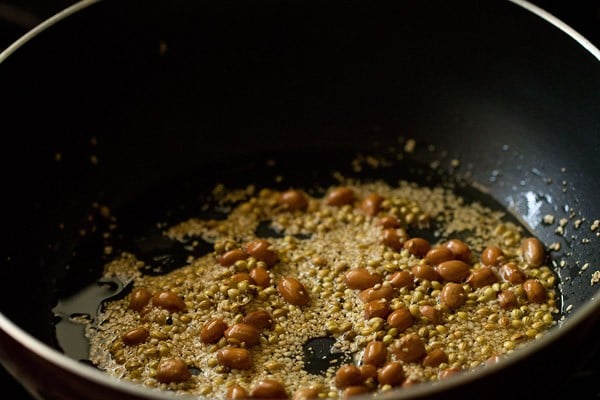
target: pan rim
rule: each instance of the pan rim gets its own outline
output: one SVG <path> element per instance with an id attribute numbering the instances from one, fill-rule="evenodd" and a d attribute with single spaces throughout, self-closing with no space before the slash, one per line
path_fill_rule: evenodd
<path id="1" fill-rule="evenodd" d="M 566 318 L 559 327 L 555 327 L 544 336 L 496 363 L 485 368 L 449 377 L 442 382 L 429 385 L 419 385 L 402 389 L 394 398 L 403 399 L 411 399 L 433 394 L 480 379 L 525 359 L 530 354 L 540 351 L 580 325 L 600 311 L 600 288 L 593 297 Z M 14 323 L 0 311 L 0 330 L 31 351 L 38 356 L 72 374 L 108 387 L 120 392 L 124 392 L 146 399 L 174 399 L 199 398 L 195 396 L 181 395 L 164 391 L 159 391 L 116 379 L 90 366 L 84 365 L 39 340 Z M 102 0 L 81 0 L 48 18 L 24 34 L 0 53 L 0 64 L 37 35 L 59 22 L 101 1 Z M 582 35 L 563 21 L 541 8 L 525 0 L 507 0 L 510 2 L 538 16 L 567 34 L 600 62 L 600 50 Z M 356 396 L 357 400 L 364 396 Z M 390 394 L 396 394 L 394 390 Z"/>

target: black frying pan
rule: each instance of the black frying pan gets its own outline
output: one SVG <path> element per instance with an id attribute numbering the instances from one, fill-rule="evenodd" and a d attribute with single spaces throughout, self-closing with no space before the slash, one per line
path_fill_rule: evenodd
<path id="1" fill-rule="evenodd" d="M 433 386 L 420 386 L 393 393 L 399 398 L 473 396 L 494 385 L 537 378 L 551 386 L 571 363 L 593 353 L 598 312 L 597 285 L 589 284 L 600 258 L 599 239 L 590 226 L 600 215 L 600 191 L 595 183 L 600 147 L 600 69 L 598 49 L 580 43 L 540 17 L 509 1 L 408 2 L 274 1 L 254 1 L 121 3 L 117 2 L 81 3 L 74 13 L 41 32 L 0 63 L 0 83 L 3 99 L 1 162 L 5 172 L 3 201 L 4 219 L 0 301 L 0 360 L 29 390 L 42 398 L 157 398 L 154 393 L 113 381 L 81 361 L 81 347 L 55 333 L 60 324 L 53 311 L 59 300 L 96 281 L 102 265 L 95 203 L 109 205 L 120 217 L 123 238 L 144 235 L 153 218 L 179 218 L 194 210 L 194 201 L 215 181 L 273 183 L 274 171 L 260 162 L 267 157 L 276 157 L 290 184 L 328 183 L 330 169 L 342 169 L 357 152 L 391 157 L 408 137 L 417 139 L 417 151 L 380 173 L 393 180 L 402 177 L 427 182 L 448 175 L 471 186 L 484 187 L 493 202 L 508 209 L 546 244 L 560 242 L 561 248 L 553 254 L 562 283 L 565 322 L 543 340 L 480 373 L 465 374 Z M 540 220 L 547 212 L 572 222 L 562 237 Z M 527 396 L 541 393 L 524 383 L 516 393 Z M 461 168 L 452 170 L 450 159 L 461 159 Z M 115 244 L 128 249 L 136 244 L 123 240 Z M 428 168 L 433 161 L 440 163 L 434 172 Z M 507 394 L 486 391 L 488 397 Z M 583 221 L 577 230 L 573 221 Z"/>

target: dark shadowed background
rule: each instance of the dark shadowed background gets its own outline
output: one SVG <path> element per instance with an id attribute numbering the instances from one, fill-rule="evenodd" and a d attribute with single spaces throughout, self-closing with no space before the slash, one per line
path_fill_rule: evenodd
<path id="1" fill-rule="evenodd" d="M 75 2 L 71 0 L 0 0 L 0 52 L 15 40 L 42 21 Z M 596 46 L 600 48 L 600 0 L 531 0 L 530 2 L 544 9 L 557 17 L 574 29 Z M 566 377 L 571 383 L 571 388 L 579 388 L 575 391 L 563 392 L 559 389 L 554 398 L 563 398 L 572 397 L 578 390 L 582 396 L 577 399 L 600 399 L 600 387 L 597 383 L 600 379 L 600 355 L 597 355 L 592 361 L 571 372 L 571 377 Z M 33 398 L 0 367 L 0 389 L 13 400 L 29 400 Z M 506 395 L 510 398 L 510 388 Z M 2 102 L 11 100 L 2 98 Z"/>

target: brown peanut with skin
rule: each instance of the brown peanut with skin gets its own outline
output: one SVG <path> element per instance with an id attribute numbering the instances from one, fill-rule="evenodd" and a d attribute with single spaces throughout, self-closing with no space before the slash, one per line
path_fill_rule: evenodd
<path id="1" fill-rule="evenodd" d="M 438 367 L 440 364 L 448 362 L 448 356 L 443 350 L 438 348 L 431 351 L 426 355 L 422 362 L 424 366 L 429 367 Z"/>
<path id="2" fill-rule="evenodd" d="M 191 377 L 191 373 L 186 364 L 182 360 L 178 359 L 169 359 L 161 362 L 158 367 L 155 376 L 156 380 L 162 383 L 183 382 L 188 381 Z"/>
<path id="3" fill-rule="evenodd" d="M 226 252 L 217 258 L 220 265 L 225 266 L 230 266 L 234 264 L 234 263 L 238 261 L 247 259 L 250 256 L 242 248 L 236 248 L 238 249 L 233 249 Z"/>
<path id="4" fill-rule="evenodd" d="M 271 243 L 264 239 L 257 239 L 247 244 L 245 249 L 248 254 L 253 257 L 258 261 L 262 261 L 269 267 L 274 266 L 278 261 L 278 256 L 275 251 L 270 249 Z"/>
<path id="5" fill-rule="evenodd" d="M 394 287 L 390 286 L 383 285 L 378 288 L 372 288 L 366 289 L 360 292 L 359 295 L 360 300 L 364 303 L 367 303 L 374 300 L 385 299 L 389 301 L 394 297 L 395 293 Z"/>
<path id="6" fill-rule="evenodd" d="M 382 282 L 382 277 L 377 273 L 372 273 L 365 268 L 354 268 L 346 273 L 344 281 L 347 287 L 351 289 L 358 289 L 362 290 L 370 288 L 377 284 Z"/>
<path id="7" fill-rule="evenodd" d="M 437 325 L 438 324 L 442 323 L 443 316 L 442 311 L 441 311 L 435 307 L 430 305 L 424 305 L 419 308 L 419 310 L 420 314 L 432 323 Z"/>
<path id="8" fill-rule="evenodd" d="M 151 300 L 152 304 L 158 307 L 174 312 L 183 311 L 186 307 L 185 303 L 178 295 L 171 291 L 166 290 L 158 292 L 153 295 Z"/>
<path id="9" fill-rule="evenodd" d="M 277 289 L 286 302 L 298 306 L 302 306 L 307 305 L 310 301 L 309 295 L 306 289 L 302 283 L 297 279 L 291 276 L 287 276 L 280 281 L 277 286 Z"/>
<path id="10" fill-rule="evenodd" d="M 335 375 L 335 383 L 336 387 L 342 389 L 350 386 L 359 385 L 363 383 L 364 379 L 362 374 L 359 368 L 355 365 L 351 364 L 347 364 L 340 367 L 337 371 Z"/>
<path id="11" fill-rule="evenodd" d="M 432 248 L 425 254 L 424 258 L 428 264 L 434 266 L 446 261 L 454 260 L 454 254 L 450 250 L 450 249 L 444 246 L 437 246 Z"/>
<path id="12" fill-rule="evenodd" d="M 259 330 L 266 329 L 270 329 L 273 324 L 273 320 L 271 316 L 268 311 L 264 310 L 256 310 L 245 315 L 242 321 L 244 323 L 253 326 Z"/>
<path id="13" fill-rule="evenodd" d="M 405 372 L 402 363 L 395 361 L 391 361 L 384 365 L 378 372 L 378 380 L 381 385 L 389 385 L 393 387 L 399 386 L 404 382 L 405 378 Z"/>
<path id="14" fill-rule="evenodd" d="M 257 286 L 264 288 L 270 286 L 271 282 L 271 278 L 269 273 L 267 269 L 261 266 L 257 266 L 250 271 L 249 276 L 252 282 Z"/>
<path id="15" fill-rule="evenodd" d="M 520 270 L 517 264 L 513 262 L 509 262 L 502 265 L 499 270 L 500 275 L 504 280 L 509 282 L 513 284 L 517 284 L 522 283 L 526 280 L 526 276 L 524 272 Z"/>
<path id="16" fill-rule="evenodd" d="M 366 214 L 370 216 L 373 216 L 379 213 L 381 204 L 384 200 L 384 197 L 376 193 L 372 193 L 363 199 L 360 205 L 360 209 Z"/>
<path id="17" fill-rule="evenodd" d="M 246 389 L 239 385 L 235 384 L 233 384 L 227 388 L 226 394 L 225 396 L 226 400 L 238 400 L 247 399 L 248 397 L 248 393 Z"/>
<path id="18" fill-rule="evenodd" d="M 480 259 L 483 264 L 487 266 L 496 266 L 500 264 L 504 259 L 504 253 L 499 247 L 495 246 L 487 246 L 483 251 L 481 255 Z"/>
<path id="19" fill-rule="evenodd" d="M 398 359 L 404 362 L 414 362 L 420 360 L 426 353 L 425 345 L 423 343 L 420 337 L 416 334 L 408 334 L 395 342 L 393 351 L 397 359 Z"/>
<path id="20" fill-rule="evenodd" d="M 384 299 L 376 299 L 368 302 L 364 306 L 364 315 L 367 320 L 372 318 L 377 317 L 384 319 L 390 314 L 392 310 L 388 301 Z"/>
<path id="21" fill-rule="evenodd" d="M 386 362 L 388 354 L 387 347 L 383 342 L 379 341 L 372 341 L 367 344 L 364 351 L 363 358 L 363 363 L 372 365 L 376 367 L 381 367 Z"/>
<path id="22" fill-rule="evenodd" d="M 457 239 L 451 239 L 444 244 L 454 254 L 454 258 L 470 264 L 471 262 L 472 253 L 470 247 L 466 243 L 461 240 Z"/>
<path id="23" fill-rule="evenodd" d="M 424 264 L 426 265 L 417 265 L 412 268 L 412 274 L 418 279 L 423 280 L 436 281 L 440 281 L 441 277 L 434 267 Z"/>
<path id="24" fill-rule="evenodd" d="M 387 318 L 387 323 L 393 328 L 397 328 L 398 332 L 402 332 L 409 328 L 409 327 L 413 325 L 414 321 L 413 317 L 408 308 L 400 308 L 393 311 Z"/>
<path id="25" fill-rule="evenodd" d="M 139 344 L 144 342 L 148 338 L 150 334 L 147 328 L 143 327 L 139 327 L 125 333 L 122 338 L 124 344 L 130 346 Z"/>
<path id="26" fill-rule="evenodd" d="M 513 291 L 508 289 L 504 289 L 497 296 L 497 300 L 501 308 L 506 309 L 510 309 L 514 308 L 518 306 L 518 301 L 517 297 Z"/>
<path id="27" fill-rule="evenodd" d="M 346 387 L 343 392 L 342 399 L 345 400 L 352 398 L 352 397 L 367 393 L 369 392 L 369 388 L 364 385 L 354 385 L 352 386 Z"/>
<path id="28" fill-rule="evenodd" d="M 327 195 L 325 199 L 325 204 L 332 206 L 341 206 L 354 203 L 355 198 L 354 189 L 347 187 L 337 187 L 330 191 Z"/>
<path id="29" fill-rule="evenodd" d="M 547 293 L 546 289 L 538 280 L 534 279 L 527 279 L 522 285 L 527 297 L 530 302 L 535 303 L 543 303 L 547 297 Z"/>
<path id="30" fill-rule="evenodd" d="M 470 266 L 463 261 L 459 260 L 450 260 L 441 263 L 437 266 L 436 270 L 443 280 L 453 282 L 462 282 L 469 276 L 470 272 Z"/>
<path id="31" fill-rule="evenodd" d="M 202 328 L 200 332 L 200 337 L 202 342 L 207 344 L 214 343 L 218 342 L 223 336 L 228 327 L 227 323 L 220 318 L 215 318 L 205 323 Z"/>
<path id="32" fill-rule="evenodd" d="M 391 228 L 383 229 L 382 236 L 382 243 L 386 246 L 396 251 L 400 251 L 403 247 L 404 239 L 395 229 Z"/>
<path id="33" fill-rule="evenodd" d="M 534 267 L 538 267 L 542 265 L 544 261 L 545 256 L 545 252 L 544 247 L 540 240 L 534 237 L 529 237 L 522 240 L 521 247 L 522 255 L 524 260 L 529 266 Z"/>
<path id="34" fill-rule="evenodd" d="M 251 391 L 251 397 L 254 399 L 269 399 L 273 400 L 278 399 L 288 399 L 288 395 L 286 390 L 281 383 L 273 379 L 264 379 L 257 382 L 253 387 Z"/>
<path id="35" fill-rule="evenodd" d="M 220 364 L 232 369 L 248 370 L 252 368 L 252 358 L 251 354 L 248 350 L 244 348 L 230 347 L 226 347 L 221 349 L 217 352 L 217 360 Z"/>
<path id="36" fill-rule="evenodd" d="M 415 237 L 405 241 L 403 247 L 411 254 L 415 256 L 420 258 L 424 257 L 431 247 L 430 243 L 426 239 Z"/>
<path id="37" fill-rule="evenodd" d="M 247 324 L 243 323 L 237 323 L 228 328 L 224 333 L 225 337 L 230 344 L 236 345 L 240 345 L 244 343 L 246 347 L 257 345 L 260 343 L 260 332 L 257 328 L 252 325 Z"/>
<path id="38" fill-rule="evenodd" d="M 497 276 L 493 269 L 489 267 L 483 267 L 473 271 L 468 278 L 467 282 L 471 287 L 476 288 L 481 288 L 490 285 L 494 283 L 498 280 Z"/>
<path id="39" fill-rule="evenodd" d="M 278 203 L 286 209 L 290 211 L 303 211 L 307 209 L 308 205 L 308 200 L 305 194 L 299 190 L 290 189 L 280 194 L 278 199 Z"/>
<path id="40" fill-rule="evenodd" d="M 293 400 L 308 400 L 317 399 L 319 396 L 319 392 L 317 389 L 308 387 L 310 388 L 303 388 L 299 389 L 294 393 Z"/>
<path id="41" fill-rule="evenodd" d="M 397 271 L 395 272 L 387 278 L 391 284 L 394 288 L 399 289 L 404 287 L 408 289 L 414 288 L 414 278 L 413 274 L 409 271 L 404 270 L 402 271 Z"/>
<path id="42" fill-rule="evenodd" d="M 130 299 L 130 305 L 129 303 L 130 308 L 138 312 L 142 310 L 150 301 L 152 297 L 151 293 L 145 288 L 141 287 L 137 288 L 133 288 Z"/>
<path id="43" fill-rule="evenodd" d="M 440 297 L 441 302 L 447 306 L 452 309 L 457 309 L 461 307 L 466 301 L 466 294 L 462 285 L 457 283 L 449 282 L 443 288 Z"/>
<path id="44" fill-rule="evenodd" d="M 379 223 L 380 224 L 382 228 L 387 229 L 391 228 L 395 229 L 400 227 L 401 226 L 400 222 L 397 217 L 391 215 L 387 215 L 380 218 Z"/>

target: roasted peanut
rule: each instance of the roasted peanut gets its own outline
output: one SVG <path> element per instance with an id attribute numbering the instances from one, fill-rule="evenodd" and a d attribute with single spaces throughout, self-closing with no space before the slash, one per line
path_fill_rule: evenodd
<path id="1" fill-rule="evenodd" d="M 347 364 L 340 367 L 337 371 L 335 377 L 335 386 L 341 389 L 345 388 L 349 386 L 360 385 L 364 382 L 364 378 L 359 368 L 355 365 L 351 364 Z"/>
<path id="2" fill-rule="evenodd" d="M 229 278 L 228 283 L 231 285 L 236 284 L 242 281 L 251 281 L 251 278 L 249 274 L 245 272 L 240 272 L 242 273 L 237 273 L 233 275 Z"/>
<path id="3" fill-rule="evenodd" d="M 534 237 L 529 237 L 522 240 L 521 245 L 521 250 L 524 261 L 531 267 L 536 267 L 540 266 L 544 263 L 545 253 L 544 247 L 540 240 Z"/>
<path id="4" fill-rule="evenodd" d="M 218 257 L 218 261 L 220 265 L 225 266 L 230 266 L 234 264 L 234 263 L 238 261 L 247 259 L 249 256 L 242 248 L 236 248 L 238 249 L 233 249 L 226 252 Z"/>
<path id="5" fill-rule="evenodd" d="M 409 239 L 404 242 L 403 247 L 411 254 L 415 256 L 420 258 L 424 257 L 431 247 L 430 243 L 425 239 L 417 237 Z"/>
<path id="6" fill-rule="evenodd" d="M 423 265 L 417 265 L 412 268 L 412 273 L 418 280 L 441 281 L 441 277 L 434 267 L 425 264 Z"/>
<path id="7" fill-rule="evenodd" d="M 372 365 L 376 367 L 380 367 L 387 361 L 387 357 L 388 353 L 387 351 L 387 347 L 383 342 L 379 341 L 371 341 L 366 345 L 363 356 L 363 363 Z"/>
<path id="8" fill-rule="evenodd" d="M 131 293 L 130 302 L 129 307 L 134 310 L 139 312 L 149 303 L 152 297 L 151 293 L 147 289 L 142 287 L 138 287 L 133 289 Z"/>
<path id="9" fill-rule="evenodd" d="M 450 251 L 450 249 L 444 246 L 436 246 L 427 251 L 424 257 L 425 261 L 430 265 L 434 266 L 446 261 L 453 260 L 455 255 Z"/>
<path id="10" fill-rule="evenodd" d="M 524 272 L 520 270 L 517 264 L 513 262 L 509 262 L 504 264 L 500 267 L 499 272 L 501 276 L 504 280 L 509 282 L 513 284 L 517 284 L 522 283 L 526 280 L 526 276 Z"/>
<path id="11" fill-rule="evenodd" d="M 370 288 L 377 284 L 382 282 L 382 278 L 380 274 L 376 273 L 372 273 L 365 268 L 354 268 L 346 273 L 344 281 L 347 287 L 351 289 L 358 289 L 362 290 Z"/>
<path id="12" fill-rule="evenodd" d="M 402 271 L 397 271 L 390 275 L 388 279 L 394 288 L 399 289 L 404 287 L 408 289 L 414 288 L 414 278 L 413 274 L 409 271 L 404 270 Z"/>
<path id="13" fill-rule="evenodd" d="M 495 246 L 487 246 L 483 251 L 480 258 L 481 262 L 485 265 L 490 266 L 496 266 L 500 264 L 504 259 L 504 253 L 499 247 Z"/>
<path id="14" fill-rule="evenodd" d="M 497 296 L 497 301 L 501 308 L 505 309 L 509 309 L 514 308 L 518 306 L 518 300 L 515 294 L 512 290 L 505 289 L 500 292 Z"/>
<path id="15" fill-rule="evenodd" d="M 444 280 L 452 282 L 462 282 L 469 276 L 470 272 L 470 266 L 463 261 L 459 260 L 451 260 L 440 263 L 437 267 L 436 270 L 442 278 Z"/>
<path id="16" fill-rule="evenodd" d="M 188 381 L 191 377 L 191 373 L 186 364 L 182 360 L 178 359 L 168 359 L 161 362 L 158 367 L 155 376 L 156 380 L 162 383 L 183 382 Z"/>
<path id="17" fill-rule="evenodd" d="M 377 299 L 370 301 L 364 305 L 364 315 L 367 320 L 372 318 L 377 317 L 384 319 L 390 314 L 392 310 L 388 301 L 384 299 Z"/>
<path id="18" fill-rule="evenodd" d="M 251 394 L 251 398 L 256 399 L 288 399 L 289 397 L 283 385 L 277 381 L 272 379 L 264 379 L 255 383 L 252 389 Z"/>
<path id="19" fill-rule="evenodd" d="M 414 321 L 413 317 L 408 309 L 403 307 L 393 311 L 387 318 L 387 323 L 393 328 L 397 328 L 398 332 L 402 332 L 409 328 L 409 327 L 413 325 Z"/>
<path id="20" fill-rule="evenodd" d="M 253 257 L 258 261 L 262 261 L 269 267 L 274 266 L 278 261 L 278 256 L 275 250 L 270 249 L 271 244 L 268 240 L 264 239 L 257 239 L 247 244 L 245 249 L 248 254 Z"/>
<path id="21" fill-rule="evenodd" d="M 236 345 L 240 345 L 244 342 L 246 347 L 254 346 L 260 343 L 260 332 L 258 329 L 251 325 L 243 323 L 237 323 L 228 328 L 224 333 L 225 337 L 230 344 Z"/>
<path id="22" fill-rule="evenodd" d="M 319 395 L 319 391 L 317 389 L 313 388 L 303 388 L 299 389 L 294 393 L 293 400 L 307 400 L 318 399 Z"/>
<path id="23" fill-rule="evenodd" d="M 185 302 L 178 295 L 171 291 L 166 290 L 158 292 L 153 295 L 151 300 L 153 305 L 174 312 L 183 311 L 186 307 Z"/>
<path id="24" fill-rule="evenodd" d="M 393 387 L 401 385 L 405 379 L 405 375 L 404 368 L 401 362 L 391 361 L 384 365 L 378 372 L 378 380 L 381 385 L 389 385 Z"/>
<path id="25" fill-rule="evenodd" d="M 247 399 L 248 397 L 248 393 L 246 389 L 239 385 L 235 384 L 233 384 L 227 388 L 226 394 L 225 396 L 226 400 L 238 400 Z"/>
<path id="26" fill-rule="evenodd" d="M 448 356 L 443 350 L 438 348 L 439 349 L 434 349 L 427 354 L 423 360 L 423 365 L 427 367 L 438 367 L 440 364 L 448 362 Z"/>
<path id="27" fill-rule="evenodd" d="M 462 369 L 455 367 L 451 367 L 439 372 L 438 376 L 440 380 L 441 379 L 445 379 L 458 374 L 462 372 Z"/>
<path id="28" fill-rule="evenodd" d="M 450 282 L 445 284 L 440 295 L 441 302 L 447 306 L 452 309 L 456 309 L 462 306 L 466 301 L 466 294 L 464 289 L 461 284 Z"/>
<path id="29" fill-rule="evenodd" d="M 522 283 L 523 288 L 529 301 L 535 303 L 543 303 L 547 297 L 547 293 L 546 289 L 538 280 L 534 279 L 529 279 Z"/>
<path id="30" fill-rule="evenodd" d="M 420 307 L 419 306 L 419 310 L 420 314 L 432 323 L 436 325 L 440 324 L 442 322 L 443 316 L 442 311 L 433 306 L 429 305 L 424 305 Z"/>
<path id="31" fill-rule="evenodd" d="M 342 395 L 342 400 L 346 400 L 352 397 L 367 393 L 369 392 L 369 388 L 367 386 L 363 385 L 354 385 L 345 388 Z"/>
<path id="32" fill-rule="evenodd" d="M 225 332 L 228 328 L 228 325 L 220 318 L 215 318 L 205 323 L 201 329 L 200 334 L 201 341 L 204 343 L 215 343 L 219 341 L 223 337 Z"/>
<path id="33" fill-rule="evenodd" d="M 401 224 L 398 218 L 392 215 L 388 215 L 380 218 L 379 223 L 384 229 L 394 228 L 399 228 Z"/>
<path id="34" fill-rule="evenodd" d="M 244 316 L 242 322 L 246 324 L 251 325 L 260 330 L 265 329 L 269 329 L 273 326 L 273 321 L 271 315 L 265 310 L 261 310 L 263 309 L 251 312 Z"/>
<path id="35" fill-rule="evenodd" d="M 397 229 L 389 228 L 385 228 L 382 233 L 382 243 L 386 246 L 396 251 L 402 250 L 405 238 L 398 234 Z"/>
<path id="36" fill-rule="evenodd" d="M 362 375 L 365 382 L 370 379 L 377 381 L 378 377 L 378 372 L 377 374 L 378 369 L 375 365 L 369 364 L 363 364 L 359 366 Z M 387 348 L 386 350 L 386 355 L 387 353 Z"/>
<path id="37" fill-rule="evenodd" d="M 147 328 L 143 327 L 139 327 L 125 333 L 122 338 L 124 344 L 129 345 L 134 345 L 139 344 L 145 341 L 149 336 L 149 332 Z"/>
<path id="38" fill-rule="evenodd" d="M 220 364 L 229 368 L 234 369 L 246 370 L 252 368 L 252 358 L 251 354 L 248 350 L 244 348 L 232 347 L 224 347 L 217 352 L 217 360 Z"/>
<path id="39" fill-rule="evenodd" d="M 394 297 L 395 291 L 392 286 L 383 285 L 378 288 L 371 288 L 363 290 L 359 293 L 359 297 L 363 303 L 367 303 L 373 300 L 384 299 L 389 301 Z"/>
<path id="40" fill-rule="evenodd" d="M 308 200 L 306 196 L 302 191 L 291 189 L 281 193 L 278 198 L 278 203 L 288 210 L 291 211 L 304 211 L 308 206 Z"/>
<path id="41" fill-rule="evenodd" d="M 472 253 L 470 247 L 466 243 L 461 240 L 457 239 L 451 239 L 445 243 L 445 246 L 450 249 L 453 254 L 455 259 L 463 261 L 470 264 L 471 262 Z"/>
<path id="42" fill-rule="evenodd" d="M 306 289 L 302 283 L 297 279 L 291 276 L 287 276 L 280 281 L 277 286 L 278 291 L 285 301 L 291 304 L 299 306 L 303 306 L 308 304 L 310 300 L 309 295 Z"/>
<path id="43" fill-rule="evenodd" d="M 487 286 L 497 282 L 498 278 L 496 274 L 491 267 L 482 267 L 481 268 L 474 270 L 469 276 L 466 281 L 471 287 L 475 288 L 479 288 Z"/>
<path id="44" fill-rule="evenodd" d="M 332 206 L 341 206 L 353 203 L 355 199 L 354 189 L 347 187 L 338 187 L 333 189 L 326 195 L 325 200 L 325 204 Z"/>
<path id="45" fill-rule="evenodd" d="M 406 362 L 414 362 L 419 360 L 426 354 L 426 350 L 424 345 L 420 337 L 416 334 L 408 334 L 398 340 L 394 343 L 393 352 L 397 359 Z"/>
<path id="46" fill-rule="evenodd" d="M 372 193 L 367 196 L 361 201 L 360 208 L 365 214 L 372 216 L 376 215 L 380 210 L 380 204 L 384 201 L 384 197 L 376 193 Z"/>
<path id="47" fill-rule="evenodd" d="M 352 386 L 346 387 L 343 392 L 342 399 L 346 400 L 352 397 L 367 393 L 369 392 L 369 388 L 367 386 L 363 385 L 354 385 Z"/>
<path id="48" fill-rule="evenodd" d="M 270 274 L 267 269 L 261 266 L 257 266 L 252 269 L 249 274 L 252 283 L 253 283 L 257 286 L 264 288 L 270 286 L 271 282 Z"/>

